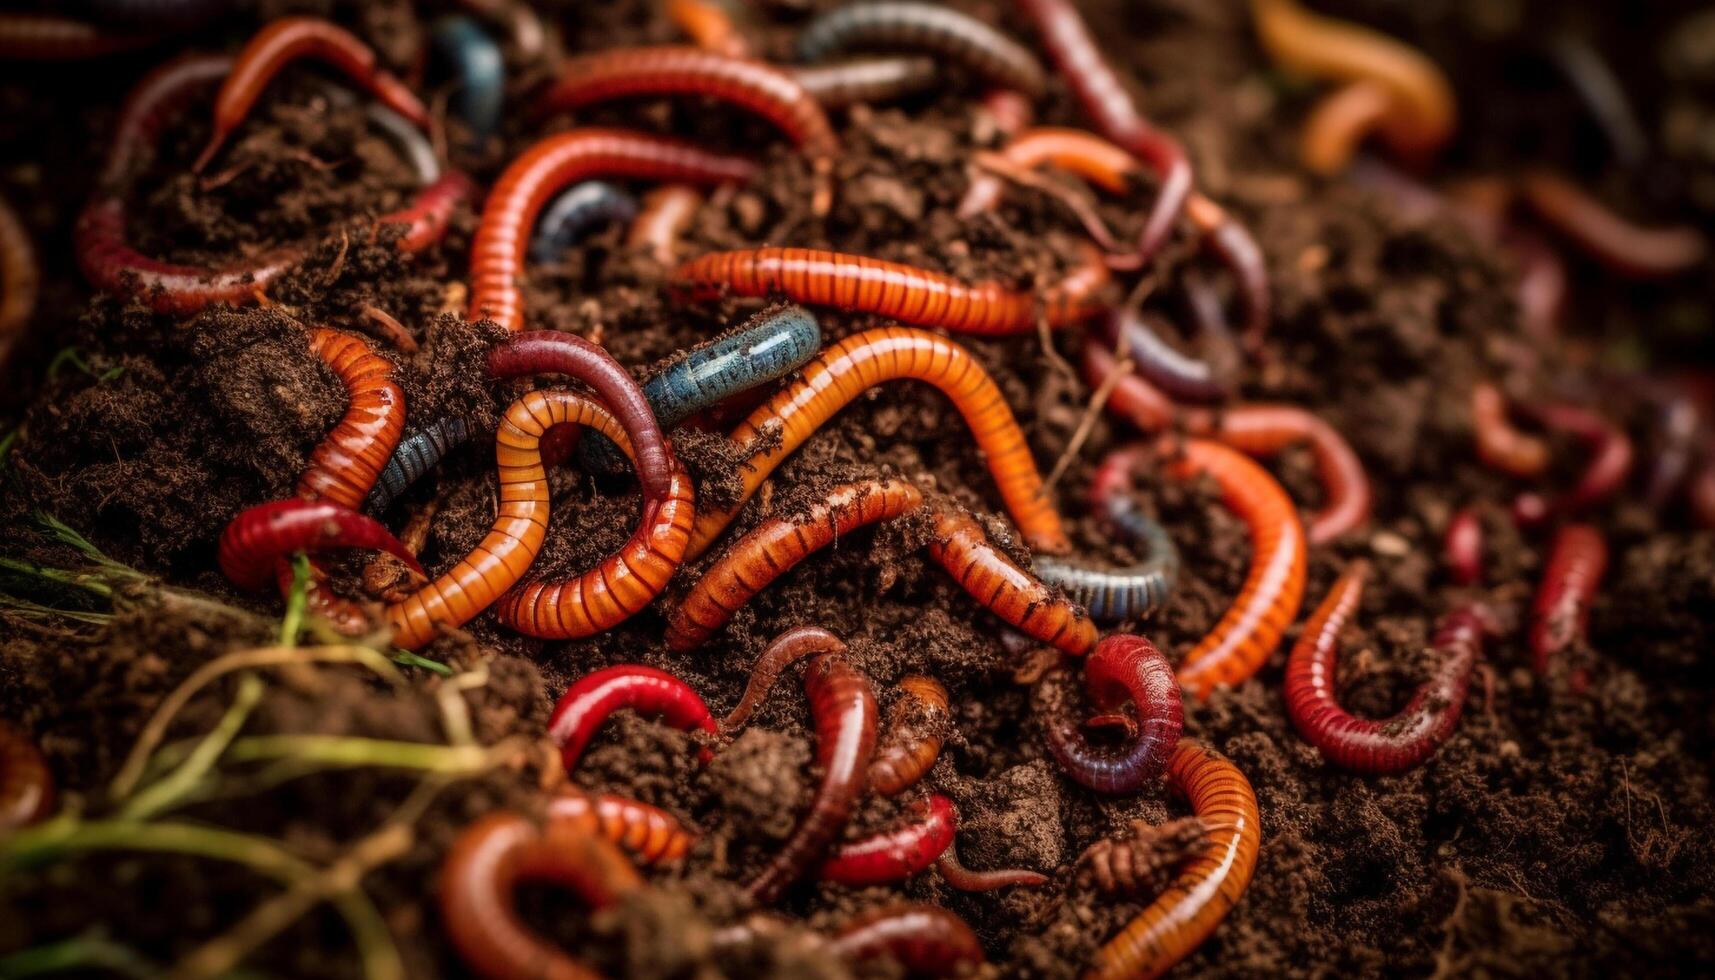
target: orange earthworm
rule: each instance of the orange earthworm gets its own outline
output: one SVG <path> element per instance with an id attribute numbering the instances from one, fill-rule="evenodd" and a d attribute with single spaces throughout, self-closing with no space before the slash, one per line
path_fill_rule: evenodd
<path id="1" fill-rule="evenodd" d="M 621 847 L 643 865 L 671 864 L 682 859 L 696 841 L 696 835 L 686 829 L 675 816 L 659 808 L 613 794 L 590 794 L 579 791 L 566 791 L 549 801 L 546 818 L 551 822 L 564 821 L 586 833 L 593 834 Z"/>
<path id="2" fill-rule="evenodd" d="M 643 179 L 703 183 L 741 182 L 755 175 L 756 165 L 743 158 L 712 153 L 685 142 L 616 129 L 583 128 L 555 134 L 538 141 L 509 164 L 488 194 L 471 249 L 469 319 L 491 319 L 514 333 L 524 328 L 523 292 L 521 286 L 528 246 L 540 211 L 564 187 L 579 180 L 599 176 L 622 176 Z"/>
<path id="3" fill-rule="evenodd" d="M 627 245 L 632 248 L 645 250 L 664 266 L 672 265 L 676 261 L 680 239 L 691 224 L 704 202 L 703 194 L 692 186 L 684 184 L 666 184 L 649 192 L 643 197 L 642 205 L 627 234 Z"/>
<path id="4" fill-rule="evenodd" d="M 1550 451 L 1546 442 L 1515 427 L 1508 418 L 1508 399 L 1494 383 L 1478 382 L 1471 389 L 1471 413 L 1478 457 L 1487 465 L 1516 477 L 1527 478 L 1539 476 L 1547 470 L 1550 462 Z"/>
<path id="5" fill-rule="evenodd" d="M 947 570 L 969 595 L 1019 631 L 1070 654 L 1082 655 L 1094 647 L 1098 638 L 1096 628 L 1084 610 L 1019 567 L 990 541 L 981 524 L 968 514 L 939 508 L 933 513 L 934 535 L 927 545 L 930 555 Z"/>
<path id="6" fill-rule="evenodd" d="M 1540 218 L 1593 257 L 1620 275 L 1642 279 L 1657 279 L 1675 276 L 1703 264 L 1709 255 L 1708 241 L 1701 231 L 1687 224 L 1661 228 L 1645 228 L 1627 221 L 1568 180 L 1548 172 L 1534 171 L 1518 179 L 1518 192 L 1525 203 Z"/>
<path id="7" fill-rule="evenodd" d="M 1244 894 L 1254 871 L 1261 840 L 1259 814 L 1255 794 L 1248 780 L 1228 759 L 1189 739 L 1182 739 L 1168 766 L 1167 779 L 1176 792 L 1184 796 L 1207 832 L 1207 842 L 1196 857 L 1184 865 L 1173 884 L 1100 948 L 1084 980 L 1135 980 L 1160 976 L 1196 949 L 1209 936 Z"/>
<path id="8" fill-rule="evenodd" d="M 1352 162 L 1364 138 L 1384 123 L 1394 109 L 1395 100 L 1391 89 L 1369 77 L 1346 83 L 1319 101 L 1304 124 L 1300 145 L 1300 157 L 1307 169 L 1318 176 L 1331 177 L 1343 172 Z"/>
<path id="9" fill-rule="evenodd" d="M 348 398 L 346 411 L 334 428 L 312 452 L 296 487 L 297 495 L 314 500 L 327 500 L 352 509 L 360 509 L 395 450 L 403 431 L 405 414 L 404 393 L 393 378 L 394 364 L 372 350 L 363 339 L 336 330 L 317 328 L 310 332 L 309 348 L 342 383 Z"/>
<path id="10" fill-rule="evenodd" d="M 923 675 L 908 675 L 897 682 L 899 697 L 888 711 L 886 732 L 881 739 L 867 773 L 868 787 L 884 796 L 895 796 L 916 785 L 935 763 L 951 725 L 948 691 L 940 682 Z"/>
<path id="11" fill-rule="evenodd" d="M 7 201 L 0 197 L 0 365 L 4 365 L 12 346 L 28 325 L 35 309 L 41 277 L 39 264 L 31 238 L 19 215 Z"/>
<path id="12" fill-rule="evenodd" d="M 726 4 L 718 0 L 666 0 L 666 13 L 669 19 L 700 48 L 734 58 L 745 58 L 751 55 L 750 46 L 737 27 Z"/>
<path id="13" fill-rule="evenodd" d="M 1069 551 L 1070 540 L 1044 489 L 1043 482 L 1023 434 L 997 386 L 965 348 L 945 338 L 922 330 L 892 325 L 858 333 L 832 345 L 802 368 L 798 380 L 774 395 L 734 430 L 732 440 L 752 453 L 739 467 L 743 475 L 742 492 L 732 505 L 699 513 L 688 557 L 701 555 L 778 465 L 824 423 L 863 392 L 887 380 L 914 378 L 936 386 L 951 399 L 973 434 L 1009 512 L 1025 540 L 1037 551 L 1053 554 Z"/>
<path id="14" fill-rule="evenodd" d="M 56 795 L 52 772 L 40 750 L 25 734 L 4 721 L 0 721 L 0 836 L 43 819 L 52 811 Z"/>

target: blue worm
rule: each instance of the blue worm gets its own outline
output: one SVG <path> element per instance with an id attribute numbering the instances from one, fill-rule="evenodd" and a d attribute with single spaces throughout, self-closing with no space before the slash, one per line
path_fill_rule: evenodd
<path id="1" fill-rule="evenodd" d="M 763 311 L 730 335 L 695 349 L 643 385 L 643 393 L 664 430 L 736 394 L 783 377 L 809 361 L 822 347 L 820 325 L 811 313 L 799 306 L 786 306 Z M 617 447 L 602 435 L 592 432 L 579 444 L 580 464 L 591 473 L 609 474 L 620 472 L 625 462 Z"/>
<path id="2" fill-rule="evenodd" d="M 1177 549 L 1165 528 L 1144 513 L 1124 494 L 1115 494 L 1105 508 L 1107 519 L 1129 538 L 1147 551 L 1148 558 L 1133 565 L 1113 570 L 1090 569 L 1069 560 L 1052 556 L 1037 556 L 1033 562 L 1034 571 L 1042 580 L 1058 587 L 1076 602 L 1085 607 L 1093 619 L 1110 622 L 1142 617 L 1156 610 L 1165 602 L 1177 577 L 1180 561 Z"/>
<path id="3" fill-rule="evenodd" d="M 605 182 L 592 180 L 579 183 L 562 194 L 547 207 L 539 221 L 530 246 L 530 257 L 537 262 L 553 261 L 595 227 L 612 223 L 628 223 L 637 215 L 638 205 L 633 195 Z"/>
<path id="4" fill-rule="evenodd" d="M 431 37 L 437 56 L 451 67 L 459 86 L 453 96 L 453 109 L 479 141 L 486 141 L 499 127 L 504 97 L 504 61 L 499 44 L 474 20 L 461 16 L 450 16 L 437 21 Z"/>
<path id="5" fill-rule="evenodd" d="M 470 439 L 474 432 L 465 419 L 458 417 L 445 417 L 403 439 L 396 448 L 365 502 L 365 508 L 373 513 L 382 513 L 417 480 L 451 451 Z"/>

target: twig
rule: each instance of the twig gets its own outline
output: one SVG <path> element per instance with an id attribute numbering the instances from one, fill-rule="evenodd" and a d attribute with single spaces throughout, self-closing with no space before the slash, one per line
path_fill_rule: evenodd
<path id="1" fill-rule="evenodd" d="M 345 265 L 350 243 L 349 233 L 341 228 L 341 244 L 332 263 L 323 278 L 323 286 L 329 286 L 336 282 Z"/>
<path id="2" fill-rule="evenodd" d="M 119 813 L 119 818 L 138 820 L 149 819 L 185 797 L 219 758 L 243 726 L 264 692 L 265 686 L 255 674 L 245 674 L 230 706 L 220 721 L 173 772 L 135 795 Z"/>
<path id="3" fill-rule="evenodd" d="M 1131 374 L 1134 366 L 1131 358 L 1121 361 L 1094 392 L 1078 425 L 1062 453 L 1044 482 L 1044 492 L 1052 489 L 1063 475 L 1089 436 L 1105 404 L 1120 380 Z"/>

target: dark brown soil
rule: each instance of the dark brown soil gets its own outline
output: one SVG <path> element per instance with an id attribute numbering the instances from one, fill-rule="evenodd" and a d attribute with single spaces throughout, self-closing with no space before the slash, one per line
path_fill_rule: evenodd
<path id="1" fill-rule="evenodd" d="M 188 262 L 272 243 L 307 242 L 310 257 L 268 292 L 273 305 L 173 321 L 87 291 L 71 262 L 70 230 L 128 82 L 179 47 L 236 48 L 265 14 L 316 8 L 367 37 L 403 72 L 438 4 L 267 3 L 226 23 L 100 65 L 0 66 L 0 190 L 35 230 L 48 278 L 29 342 L 4 384 L 6 554 L 67 568 L 82 559 L 41 532 L 31 512 L 48 511 L 117 560 L 234 609 L 143 583 L 108 602 L 41 582 L 0 579 L 5 595 L 114 618 L 104 626 L 0 610 L 0 715 L 39 740 L 70 810 L 108 816 L 107 788 L 163 696 L 213 657 L 276 639 L 278 600 L 233 594 L 213 562 L 219 531 L 243 507 L 288 495 L 306 456 L 344 410 L 342 389 L 303 345 L 306 326 L 368 332 L 366 306 L 394 315 L 422 345 L 395 358 L 414 429 L 453 413 L 490 432 L 516 390 L 482 381 L 481 357 L 497 329 L 457 318 L 475 215 L 461 214 L 444 244 L 412 258 L 369 236 L 369 218 L 401 205 L 412 179 L 397 155 L 303 67 L 275 86 L 221 158 L 229 178 L 207 190 L 185 169 L 208 134 L 203 106 L 183 116 L 128 194 L 139 248 Z M 659 873 L 646 897 L 592 920 L 565 894 L 531 888 L 521 898 L 529 922 L 612 976 L 844 976 L 805 936 L 898 895 L 945 905 L 972 922 L 1002 976 L 1072 977 L 1141 904 L 1098 896 L 1070 872 L 1085 847 L 1141 818 L 1157 823 L 1185 811 L 1161 789 L 1102 798 L 1064 779 L 1036 736 L 1015 637 L 922 554 L 923 522 L 909 519 L 852 534 L 770 586 L 694 654 L 666 651 L 663 616 L 709 560 L 683 569 L 665 600 L 605 635 L 569 644 L 520 639 L 484 617 L 423 652 L 457 672 L 486 669 L 486 681 L 453 696 L 441 674 L 408 666 L 402 688 L 349 668 L 273 670 L 244 735 L 318 734 L 443 744 L 448 697 L 466 702 L 477 743 L 520 742 L 502 766 L 440 788 L 405 852 L 363 879 L 415 977 L 461 974 L 434 902 L 440 858 L 465 823 L 499 806 L 537 813 L 562 775 L 542 739 L 554 698 L 580 674 L 634 661 L 675 671 L 720 714 L 735 704 L 757 652 L 786 627 L 817 624 L 844 636 L 888 707 L 901 676 L 928 673 L 950 689 L 957 728 L 923 786 L 958 802 L 963 863 L 1050 872 L 1049 887 L 965 895 L 928 872 L 896 890 L 800 885 L 780 906 L 797 924 L 742 954 L 714 955 L 708 934 L 743 914 L 739 886 L 780 847 L 814 790 L 813 739 L 797 675 L 785 675 L 747 730 L 700 767 L 692 738 L 623 713 L 608 725 L 571 778 L 668 808 L 701 834 L 683 869 Z M 1228 755 L 1256 787 L 1263 823 L 1262 857 L 1245 899 L 1181 969 L 1183 975 L 1700 973 L 1715 961 L 1715 800 L 1709 654 L 1715 631 L 1715 539 L 1675 507 L 1657 512 L 1628 496 L 1598 517 L 1615 555 L 1578 659 L 1593 677 L 1584 697 L 1531 673 L 1520 629 L 1493 644 L 1457 734 L 1422 768 L 1398 778 L 1360 778 L 1329 767 L 1291 728 L 1280 691 L 1287 641 L 1256 678 L 1187 708 L 1186 733 Z M 1269 256 L 1277 313 L 1267 348 L 1244 372 L 1242 398 L 1303 404 L 1331 421 L 1360 452 L 1378 493 L 1370 527 L 1311 554 L 1308 607 L 1355 556 L 1379 567 L 1342 661 L 1345 704 L 1368 716 L 1393 712 L 1433 665 L 1424 651 L 1434 617 L 1462 598 L 1438 568 L 1439 538 L 1453 509 L 1520 489 L 1474 460 L 1466 401 L 1473 380 L 1496 377 L 1518 392 L 1591 392 L 1593 378 L 1708 367 L 1709 277 L 1646 287 L 1619 283 L 1577 259 L 1565 341 L 1542 350 L 1518 329 L 1510 263 L 1449 217 L 1413 218 L 1377 193 L 1306 177 L 1296 164 L 1296 126 L 1316 93 L 1272 70 L 1252 40 L 1242 3 L 1090 4 L 1098 37 L 1136 78 L 1143 108 L 1189 144 L 1204 188 L 1251 225 Z M 1715 63 L 1695 43 L 1715 29 L 1662 10 L 1620 22 L 1601 6 L 1340 3 L 1324 6 L 1418 41 L 1452 73 L 1468 108 L 1448 177 L 1547 162 L 1579 175 L 1628 214 L 1704 221 L 1715 211 Z M 754 119 L 693 104 L 625 103 L 578 116 L 760 153 L 764 177 L 702 209 L 686 240 L 686 254 L 765 243 L 832 248 L 1035 287 L 1064 275 L 1083 230 L 1062 203 L 1016 188 L 992 216 L 955 218 L 973 153 L 998 141 L 962 82 L 926 99 L 842 114 L 839 202 L 824 221 L 810 215 L 807 165 Z M 5 954 L 94 933 L 167 965 L 231 927 L 279 887 L 231 864 L 114 850 L 60 861 L 0 880 L 0 966 Z M 900 475 L 984 515 L 998 541 L 1018 550 L 988 473 L 951 405 L 924 386 L 897 382 L 856 400 L 781 467 L 737 525 L 804 508 L 836 482 Z M 662 289 L 666 271 L 609 228 L 528 277 L 529 323 L 595 338 L 640 376 L 761 309 L 762 300 L 679 306 Z M 237 766 L 214 794 L 166 816 L 272 838 L 313 864 L 329 864 L 393 813 L 421 782 L 415 773 L 364 767 L 260 785 Z M 1142 503 L 1171 529 L 1185 562 L 1172 603 L 1141 629 L 1176 659 L 1214 624 L 1245 578 L 1249 538 L 1208 486 L 1145 480 Z M 1552 26 L 1596 39 L 1633 85 L 1671 185 L 1608 164 L 1571 94 L 1516 84 L 1508 57 Z M 1005 393 L 1045 472 L 1066 452 L 1092 395 L 1075 371 L 1079 334 L 968 343 Z M 639 514 L 630 482 L 555 472 L 550 539 L 532 574 L 576 575 L 621 545 Z M 494 515 L 492 448 L 481 440 L 456 452 L 394 507 L 391 522 L 436 503 L 423 562 L 442 572 L 480 541 Z M 279 933 L 248 961 L 271 976 L 351 976 L 361 972 L 345 924 L 325 905 Z M 655 3 L 546 4 L 568 51 L 675 39 Z M 1081 504 L 1094 463 L 1135 434 L 1101 416 L 1054 489 L 1083 555 L 1129 557 Z M 1492 514 L 1486 598 L 1517 620 L 1540 577 L 1545 541 Z M 731 499 L 735 453 L 719 434 L 684 427 L 673 438 L 705 501 Z M 544 130 L 513 110 L 496 145 L 455 159 L 486 181 Z M 816 2 L 750 4 L 749 30 L 777 57 Z M 1150 269 L 1151 303 L 1176 316 L 1184 273 L 1209 261 L 1182 241 Z M 194 697 L 168 730 L 169 744 L 217 725 L 239 686 L 229 677 Z M 1309 454 L 1293 450 L 1268 464 L 1307 513 L 1322 502 Z M 1640 399 L 1605 397 L 1602 406 L 1649 447 L 1657 417 Z M 904 804 L 874 799 L 859 807 L 850 836 L 888 825 Z M 1120 234 L 1138 228 L 1136 202 L 1099 201 L 1100 214 Z M 1059 85 L 1039 118 L 1083 125 Z M 876 321 L 821 312 L 829 341 Z M 1577 473 L 1577 445 L 1564 445 L 1557 480 Z M 542 74 L 511 51 L 511 78 Z M 67 347 L 87 365 L 45 369 Z M 332 563 L 349 587 L 363 562 Z"/>

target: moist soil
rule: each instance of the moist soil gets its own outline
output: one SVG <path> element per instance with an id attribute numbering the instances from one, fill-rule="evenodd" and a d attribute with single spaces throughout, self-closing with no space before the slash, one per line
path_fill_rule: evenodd
<path id="1" fill-rule="evenodd" d="M 37 740 L 68 810 L 106 815 L 108 786 L 165 694 L 219 654 L 275 641 L 280 603 L 231 591 L 213 560 L 220 530 L 244 506 L 288 496 L 307 455 L 344 411 L 344 391 L 304 345 L 312 324 L 364 332 L 397 363 L 412 430 L 454 413 L 490 433 L 518 387 L 483 382 L 481 355 L 498 330 L 460 319 L 474 213 L 460 212 L 441 246 L 402 258 L 369 222 L 409 197 L 413 173 L 313 69 L 288 70 L 221 155 L 213 188 L 187 171 L 209 130 L 204 103 L 182 113 L 126 191 L 141 249 L 190 263 L 297 242 L 310 252 L 258 308 L 209 312 L 182 323 L 86 290 L 72 265 L 69 234 L 128 82 L 178 49 L 235 49 L 265 17 L 306 6 L 269 1 L 225 23 L 101 64 L 0 67 L 1 188 L 35 232 L 47 279 L 29 342 L 6 381 L 5 553 L 58 568 L 84 561 L 32 517 L 49 512 L 113 558 L 154 577 L 106 600 L 31 579 L 6 594 L 110 620 L 0 612 L 0 716 Z M 498 807 L 538 814 L 564 775 L 542 735 L 555 698 L 575 677 L 608 664 L 640 662 L 674 671 L 720 714 L 736 703 L 757 653 L 785 628 L 818 624 L 844 637 L 888 710 L 904 675 L 930 674 L 951 691 L 955 729 L 922 787 L 955 799 L 964 864 L 1048 871 L 1047 887 L 962 894 L 930 871 L 895 889 L 799 885 L 779 905 L 791 925 L 746 948 L 716 953 L 711 931 L 743 916 L 740 886 L 781 846 L 813 793 L 815 742 L 797 675 L 784 675 L 754 720 L 704 767 L 691 737 L 622 712 L 598 737 L 570 780 L 665 807 L 701 835 L 681 868 L 652 872 L 645 895 L 592 918 L 567 894 L 532 886 L 519 899 L 529 923 L 612 976 L 844 976 L 847 969 L 807 941 L 856 912 L 900 897 L 947 906 L 973 924 L 1000 975 L 1069 978 L 1148 899 L 1104 897 L 1072 869 L 1084 848 L 1140 819 L 1158 823 L 1187 812 L 1159 783 L 1133 796 L 1099 796 L 1070 783 L 1044 751 L 1020 673 L 1032 651 L 924 557 L 925 526 L 909 518 L 847 535 L 770 586 L 694 653 L 664 649 L 664 614 L 711 559 L 682 568 L 664 600 L 608 633 L 575 643 L 520 639 L 485 616 L 422 652 L 470 682 L 409 665 L 398 687 L 345 668 L 272 671 L 244 734 L 325 735 L 441 743 L 451 738 L 444 705 L 462 698 L 476 742 L 522 744 L 498 768 L 439 786 L 403 851 L 362 879 L 415 977 L 461 974 L 435 902 L 440 859 L 465 823 Z M 1573 664 L 1590 672 L 1585 693 L 1532 673 L 1519 628 L 1492 644 L 1457 732 L 1426 765 L 1396 778 L 1363 778 L 1332 768 L 1291 729 L 1280 690 L 1295 627 L 1256 678 L 1186 708 L 1186 734 L 1227 754 L 1256 787 L 1264 835 L 1255 881 L 1182 975 L 1363 973 L 1524 975 L 1694 972 L 1715 959 L 1715 857 L 1710 684 L 1715 536 L 1630 494 L 1597 516 L 1615 556 Z M 1354 557 L 1378 566 L 1341 660 L 1342 700 L 1360 715 L 1391 714 L 1435 665 L 1426 645 L 1434 617 L 1464 599 L 1438 566 L 1440 534 L 1456 507 L 1491 501 L 1488 574 L 1476 593 L 1518 625 L 1542 570 L 1545 538 L 1517 531 L 1500 511 L 1520 486 L 1476 463 L 1466 402 L 1472 382 L 1493 377 L 1518 394 L 1594 396 L 1602 380 L 1684 361 L 1711 332 L 1707 278 L 1645 287 L 1620 283 L 1576 258 L 1565 336 L 1543 345 L 1519 329 L 1509 261 L 1444 213 L 1414 214 L 1374 191 L 1309 178 L 1295 165 L 1296 127 L 1317 90 L 1268 67 L 1239 4 L 1165 0 L 1144 6 L 1092 4 L 1092 23 L 1152 117 L 1186 139 L 1205 190 L 1252 225 L 1270 261 L 1277 312 L 1266 348 L 1243 369 L 1241 400 L 1299 403 L 1347 435 L 1376 483 L 1376 514 L 1366 529 L 1311 551 L 1306 612 Z M 1419 43 L 1457 79 L 1469 112 L 1444 175 L 1471 176 L 1544 161 L 1573 172 L 1627 214 L 1704 220 L 1715 210 L 1715 156 L 1686 133 L 1715 111 L 1698 20 L 1657 9 L 1617 26 L 1601 6 L 1393 4 L 1326 5 Z M 955 218 L 973 155 L 1001 138 L 975 107 L 976 83 L 957 77 L 934 96 L 840 114 L 839 200 L 825 220 L 810 214 L 808 167 L 764 126 L 725 109 L 636 101 L 579 114 L 577 122 L 614 123 L 761 153 L 762 178 L 711 198 L 687 233 L 683 254 L 766 243 L 826 247 L 1039 288 L 1066 274 L 1083 231 L 1055 197 L 1014 186 L 993 215 Z M 280 889 L 251 871 L 188 857 L 115 851 L 68 857 L 5 881 L 0 954 L 95 935 L 167 965 L 230 928 Z M 841 482 L 898 475 L 982 515 L 998 542 L 1026 559 L 957 412 L 929 387 L 894 382 L 857 399 L 781 466 L 736 525 L 801 511 Z M 753 315 L 766 301 L 677 304 L 663 290 L 667 270 L 608 228 L 528 274 L 529 323 L 598 340 L 639 377 Z M 1093 464 L 1137 433 L 1091 408 L 1074 332 L 967 343 L 1017 415 L 1086 556 L 1112 562 L 1133 557 L 1084 506 Z M 276 781 L 236 765 L 168 817 L 268 837 L 318 866 L 333 862 L 421 790 L 422 774 L 368 766 Z M 1210 487 L 1144 475 L 1138 499 L 1171 530 L 1185 561 L 1173 601 L 1137 629 L 1176 659 L 1213 626 L 1246 577 L 1250 540 Z M 1601 40 L 1662 138 L 1650 177 L 1609 165 L 1570 91 L 1518 82 L 1517 52 L 1550 26 Z M 481 440 L 456 452 L 386 515 L 395 529 L 432 506 L 421 558 L 437 574 L 472 549 L 493 519 L 492 449 Z M 532 575 L 572 576 L 619 548 L 639 514 L 631 483 L 556 470 L 550 536 Z M 362 972 L 343 921 L 325 906 L 294 920 L 248 961 L 269 975 L 352 976 Z M 633 1 L 546 10 L 567 51 L 674 40 L 655 4 Z M 384 59 L 408 72 L 434 4 L 310 4 L 376 43 Z M 731 500 L 737 476 L 724 418 L 694 421 L 673 434 L 703 501 Z M 1184 240 L 1149 269 L 1110 286 L 1182 321 L 1184 276 L 1214 267 Z M 454 161 L 485 181 L 546 130 L 518 109 L 488 147 L 464 149 L 457 123 L 445 124 Z M 168 744 L 189 743 L 217 725 L 239 688 L 230 676 L 193 697 L 167 730 Z M 754 4 L 745 29 L 780 59 L 815 2 Z M 1309 455 L 1292 449 L 1268 464 L 1306 513 L 1322 495 Z M 1603 396 L 1603 406 L 1653 453 L 1656 417 L 1646 400 Z M 1120 238 L 1136 234 L 1151 186 L 1094 204 Z M 911 796 L 862 803 L 847 836 L 887 827 Z M 548 67 L 509 49 L 515 107 Z M 404 353 L 373 330 L 370 307 L 397 318 L 420 346 Z M 861 316 L 819 313 L 828 342 L 875 324 Z M 360 595 L 362 557 L 330 562 L 336 586 Z M 1038 118 L 1083 125 L 1058 83 Z M 1577 475 L 1579 447 L 1557 444 L 1557 481 Z M 1025 36 L 1011 12 L 959 3 Z"/>

